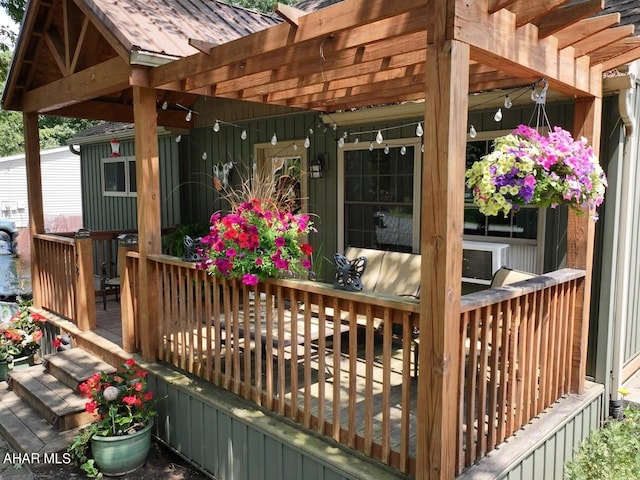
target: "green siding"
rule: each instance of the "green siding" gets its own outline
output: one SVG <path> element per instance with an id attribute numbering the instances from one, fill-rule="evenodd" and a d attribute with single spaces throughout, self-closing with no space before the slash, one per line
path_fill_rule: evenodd
<path id="1" fill-rule="evenodd" d="M 111 157 L 111 151 L 108 143 L 91 145 L 81 145 L 81 152 L 82 190 L 83 212 L 83 226 L 91 230 L 121 230 L 137 228 L 137 197 L 111 197 L 102 195 L 101 176 L 101 159 Z M 163 228 L 180 223 L 180 196 L 175 194 L 180 181 L 179 174 L 178 144 L 170 137 L 160 137 L 159 142 L 161 212 L 161 220 Z M 133 140 L 121 141 L 120 152 L 122 156 L 135 156 Z"/>
<path id="2" fill-rule="evenodd" d="M 180 455 L 219 480 L 367 480 L 371 479 L 388 480 L 403 478 L 400 474 L 394 475 L 387 470 L 340 450 L 333 445 L 264 413 L 257 407 L 230 393 L 201 380 L 189 377 L 159 365 L 149 365 L 149 389 L 159 397 L 165 397 L 158 405 L 158 414 L 154 428 L 154 435 Z"/>

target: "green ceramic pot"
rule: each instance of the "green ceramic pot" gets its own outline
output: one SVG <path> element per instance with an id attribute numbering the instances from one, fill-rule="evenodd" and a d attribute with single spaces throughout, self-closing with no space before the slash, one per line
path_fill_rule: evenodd
<path id="1" fill-rule="evenodd" d="M 104 475 L 113 476 L 123 475 L 134 471 L 140 467 L 145 463 L 151 444 L 151 432 L 153 425 L 153 421 L 143 429 L 131 435 L 106 437 L 98 436 L 93 436 L 91 440 L 91 452 L 97 466 Z"/>

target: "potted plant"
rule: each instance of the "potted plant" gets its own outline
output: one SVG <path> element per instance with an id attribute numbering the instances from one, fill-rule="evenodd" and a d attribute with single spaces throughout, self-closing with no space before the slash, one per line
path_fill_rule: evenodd
<path id="1" fill-rule="evenodd" d="M 35 353 L 40 349 L 40 341 L 43 335 L 41 327 L 44 322 L 46 322 L 46 318 L 37 313 L 32 313 L 28 310 L 33 302 L 20 299 L 18 303 L 18 310 L 7 322 L 0 325 L 0 335 L 1 335 L 8 354 L 13 357 L 13 364 L 10 368 L 22 367 L 34 364 L 34 359 Z"/>
<path id="2" fill-rule="evenodd" d="M 96 419 L 93 423 L 81 430 L 68 449 L 74 461 L 92 478 L 100 478 L 104 475 L 122 475 L 133 471 L 143 465 L 146 460 L 151 444 L 151 431 L 156 413 L 155 408 L 157 401 L 152 393 L 147 390 L 147 371 L 136 364 L 133 359 L 129 359 L 122 366 L 122 371 L 112 375 L 103 372 L 95 374 L 79 386 L 80 393 L 87 397 L 86 411 L 95 415 Z"/>
<path id="3" fill-rule="evenodd" d="M 283 191 L 287 183 L 273 180 L 271 176 L 255 172 L 251 178 L 244 181 L 240 189 L 227 191 L 225 196 L 231 207 L 231 213 L 223 215 L 219 212 L 212 214 L 209 234 L 201 239 L 203 260 L 198 264 L 199 268 L 205 269 L 208 273 L 228 278 L 236 278 L 241 280 L 243 284 L 250 286 L 255 285 L 261 280 L 277 277 L 294 277 L 310 270 L 312 265 L 310 258 L 314 248 L 305 241 L 308 233 L 316 231 L 309 215 L 293 213 L 295 202 L 291 200 L 290 191 Z"/>
<path id="4" fill-rule="evenodd" d="M 593 149 L 583 137 L 575 141 L 570 133 L 556 126 L 546 135 L 540 134 L 536 129 L 520 124 L 512 133 L 495 139 L 492 152 L 473 164 L 466 173 L 467 185 L 472 191 L 475 203 L 480 207 L 480 212 L 486 215 L 508 214 L 525 205 L 554 208 L 562 203 L 581 213 L 585 209 L 592 211 L 603 202 L 607 180 Z M 592 217 L 597 220 L 595 210 Z"/>

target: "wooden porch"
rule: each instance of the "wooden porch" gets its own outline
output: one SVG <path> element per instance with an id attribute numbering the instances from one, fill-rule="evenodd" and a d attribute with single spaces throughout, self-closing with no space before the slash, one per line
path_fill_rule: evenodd
<path id="1" fill-rule="evenodd" d="M 149 257 L 153 279 L 145 287 L 160 300 L 156 327 L 158 360 L 206 380 L 348 448 L 356 450 L 409 475 L 416 475 L 417 421 L 421 407 L 418 400 L 415 333 L 420 324 L 419 300 L 335 290 L 331 285 L 301 280 L 276 280 L 249 287 L 207 275 L 191 263 L 160 254 Z M 571 384 L 579 373 L 572 345 L 577 294 L 584 279 L 584 271 L 565 269 L 507 287 L 462 296 L 457 355 L 460 367 L 455 406 L 458 423 L 456 434 L 456 475 L 463 472 L 572 390 Z M 134 243 L 121 244 L 118 256 L 122 274 L 119 300 L 109 297 L 105 308 L 95 308 L 95 323 L 88 321 L 86 309 L 81 316 L 98 336 L 109 340 L 129 351 L 138 350 L 142 335 L 137 313 L 140 284 L 136 281 L 140 258 Z M 54 291 L 76 292 L 82 289 L 72 284 L 74 275 L 60 276 L 58 258 L 82 258 L 64 249 L 87 248 L 90 237 L 69 240 L 50 235 L 37 237 L 49 246 L 41 249 L 38 283 L 56 286 L 49 295 L 46 287 L 42 295 L 54 304 Z M 47 311 L 65 316 L 60 307 L 45 307 Z M 80 327 L 80 317 L 75 313 L 67 318 Z"/>

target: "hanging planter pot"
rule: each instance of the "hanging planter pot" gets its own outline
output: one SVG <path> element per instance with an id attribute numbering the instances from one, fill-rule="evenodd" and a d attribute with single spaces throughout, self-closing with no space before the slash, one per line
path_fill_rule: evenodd
<path id="1" fill-rule="evenodd" d="M 93 458 L 101 472 L 105 475 L 112 476 L 117 476 L 126 474 L 134 471 L 141 467 L 146 461 L 151 445 L 151 432 L 153 425 L 153 420 L 146 427 L 130 435 L 104 437 L 95 435 L 91 438 L 91 450 Z"/>

